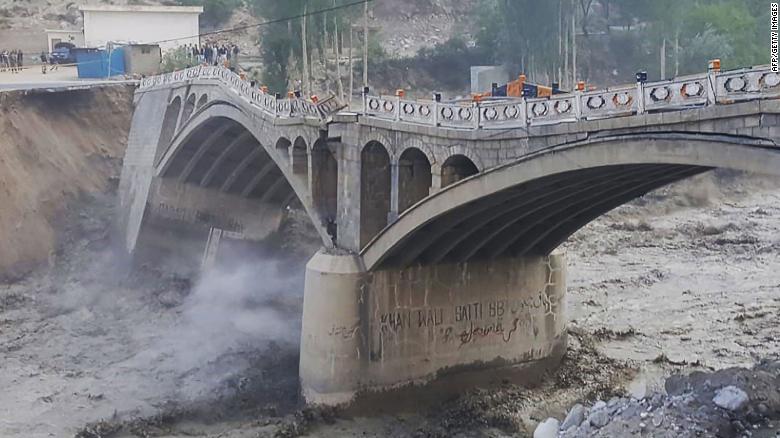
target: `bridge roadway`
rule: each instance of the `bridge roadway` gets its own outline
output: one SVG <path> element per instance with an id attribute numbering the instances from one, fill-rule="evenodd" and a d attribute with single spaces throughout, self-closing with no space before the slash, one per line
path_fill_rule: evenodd
<path id="1" fill-rule="evenodd" d="M 286 207 L 299 204 L 308 213 L 324 247 L 307 265 L 300 367 L 303 394 L 310 403 L 339 404 L 411 383 L 426 383 L 448 389 L 506 377 L 530 381 L 556 363 L 565 350 L 565 258 L 554 250 L 574 232 L 606 212 L 659 187 L 719 167 L 769 174 L 780 174 L 780 75 L 762 67 L 697 75 L 664 81 L 535 99 L 507 99 L 485 102 L 435 102 L 366 95 L 361 113 L 344 112 L 334 98 L 316 104 L 302 99 L 279 99 L 254 88 L 234 74 L 218 67 L 200 67 L 142 80 L 135 97 L 136 104 L 120 186 L 121 231 L 128 252 L 164 258 L 173 251 L 199 261 L 213 228 L 250 241 L 261 241 L 277 230 Z"/>

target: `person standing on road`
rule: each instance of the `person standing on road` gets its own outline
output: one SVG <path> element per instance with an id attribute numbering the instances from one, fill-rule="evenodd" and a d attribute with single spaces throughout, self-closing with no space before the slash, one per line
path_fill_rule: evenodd
<path id="1" fill-rule="evenodd" d="M 40 55 L 40 59 L 41 63 L 42 74 L 46 74 L 47 72 L 47 57 L 45 52 L 43 50 Z"/>
<path id="2" fill-rule="evenodd" d="M 20 49 L 17 53 L 17 65 L 18 71 L 22 72 L 21 71 L 23 67 L 23 51 L 21 50 Z"/>
<path id="3" fill-rule="evenodd" d="M 17 51 L 13 50 L 9 53 L 8 57 L 9 67 L 11 72 L 14 73 L 16 72 L 16 52 Z"/>

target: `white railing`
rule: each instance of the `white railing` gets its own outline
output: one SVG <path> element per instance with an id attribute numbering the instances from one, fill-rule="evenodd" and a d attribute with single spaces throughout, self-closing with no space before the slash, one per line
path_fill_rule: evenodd
<path id="1" fill-rule="evenodd" d="M 617 117 L 654 112 L 671 111 L 757 99 L 780 98 L 780 74 L 772 72 L 768 66 L 763 66 L 733 71 L 715 72 L 607 89 L 554 95 L 546 98 L 511 98 L 478 102 L 439 102 L 419 100 L 410 100 L 393 96 L 364 96 L 363 115 L 370 118 L 457 129 L 497 129 L 516 128 Z"/>
<path id="2" fill-rule="evenodd" d="M 260 89 L 252 87 L 250 83 L 228 69 L 217 66 L 198 66 L 179 71 L 145 78 L 140 81 L 139 89 L 145 90 L 170 84 L 198 80 L 216 80 L 227 86 L 251 104 L 257 107 L 269 116 L 283 118 L 290 118 L 309 117 L 323 120 L 345 107 L 334 96 L 316 103 L 300 98 L 284 98 L 278 99 L 273 95 L 264 92 Z"/>

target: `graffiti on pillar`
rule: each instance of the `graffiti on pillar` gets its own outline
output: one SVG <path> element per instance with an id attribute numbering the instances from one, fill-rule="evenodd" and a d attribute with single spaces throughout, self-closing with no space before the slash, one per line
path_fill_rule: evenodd
<path id="1" fill-rule="evenodd" d="M 425 307 L 426 308 L 409 309 L 394 311 L 381 314 L 379 318 L 380 330 L 384 333 L 390 332 L 397 333 L 403 329 L 418 329 L 423 328 L 436 327 L 443 324 L 444 318 L 444 308 L 438 307 L 437 308 Z"/>
<path id="2" fill-rule="evenodd" d="M 380 336 L 401 336 L 406 331 L 420 332 L 428 329 L 446 344 L 451 343 L 461 347 L 484 340 L 494 340 L 508 344 L 519 333 L 525 333 L 534 337 L 539 336 L 539 328 L 537 322 L 547 315 L 555 315 L 559 301 L 548 294 L 546 289 L 528 296 L 517 298 L 496 298 L 455 304 L 450 307 L 397 308 L 379 314 L 377 320 Z"/>
<path id="3" fill-rule="evenodd" d="M 332 328 L 329 330 L 328 335 L 331 336 L 338 337 L 345 340 L 354 338 L 357 333 L 359 329 L 359 322 L 351 327 L 343 326 L 338 326 L 334 324 Z"/>

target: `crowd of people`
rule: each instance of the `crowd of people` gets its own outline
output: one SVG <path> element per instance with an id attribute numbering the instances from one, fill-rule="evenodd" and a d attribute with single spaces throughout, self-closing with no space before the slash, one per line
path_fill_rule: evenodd
<path id="1" fill-rule="evenodd" d="M 2 50 L 0 53 L 0 72 L 8 71 L 13 73 L 17 73 L 21 71 L 23 67 L 24 61 L 24 56 L 22 50 Z"/>
<path id="2" fill-rule="evenodd" d="M 208 65 L 221 65 L 227 67 L 235 67 L 238 63 L 238 56 L 240 52 L 239 47 L 234 44 L 225 44 L 205 43 L 200 46 L 194 45 L 185 45 L 184 49 L 190 56 L 193 64 Z"/>

